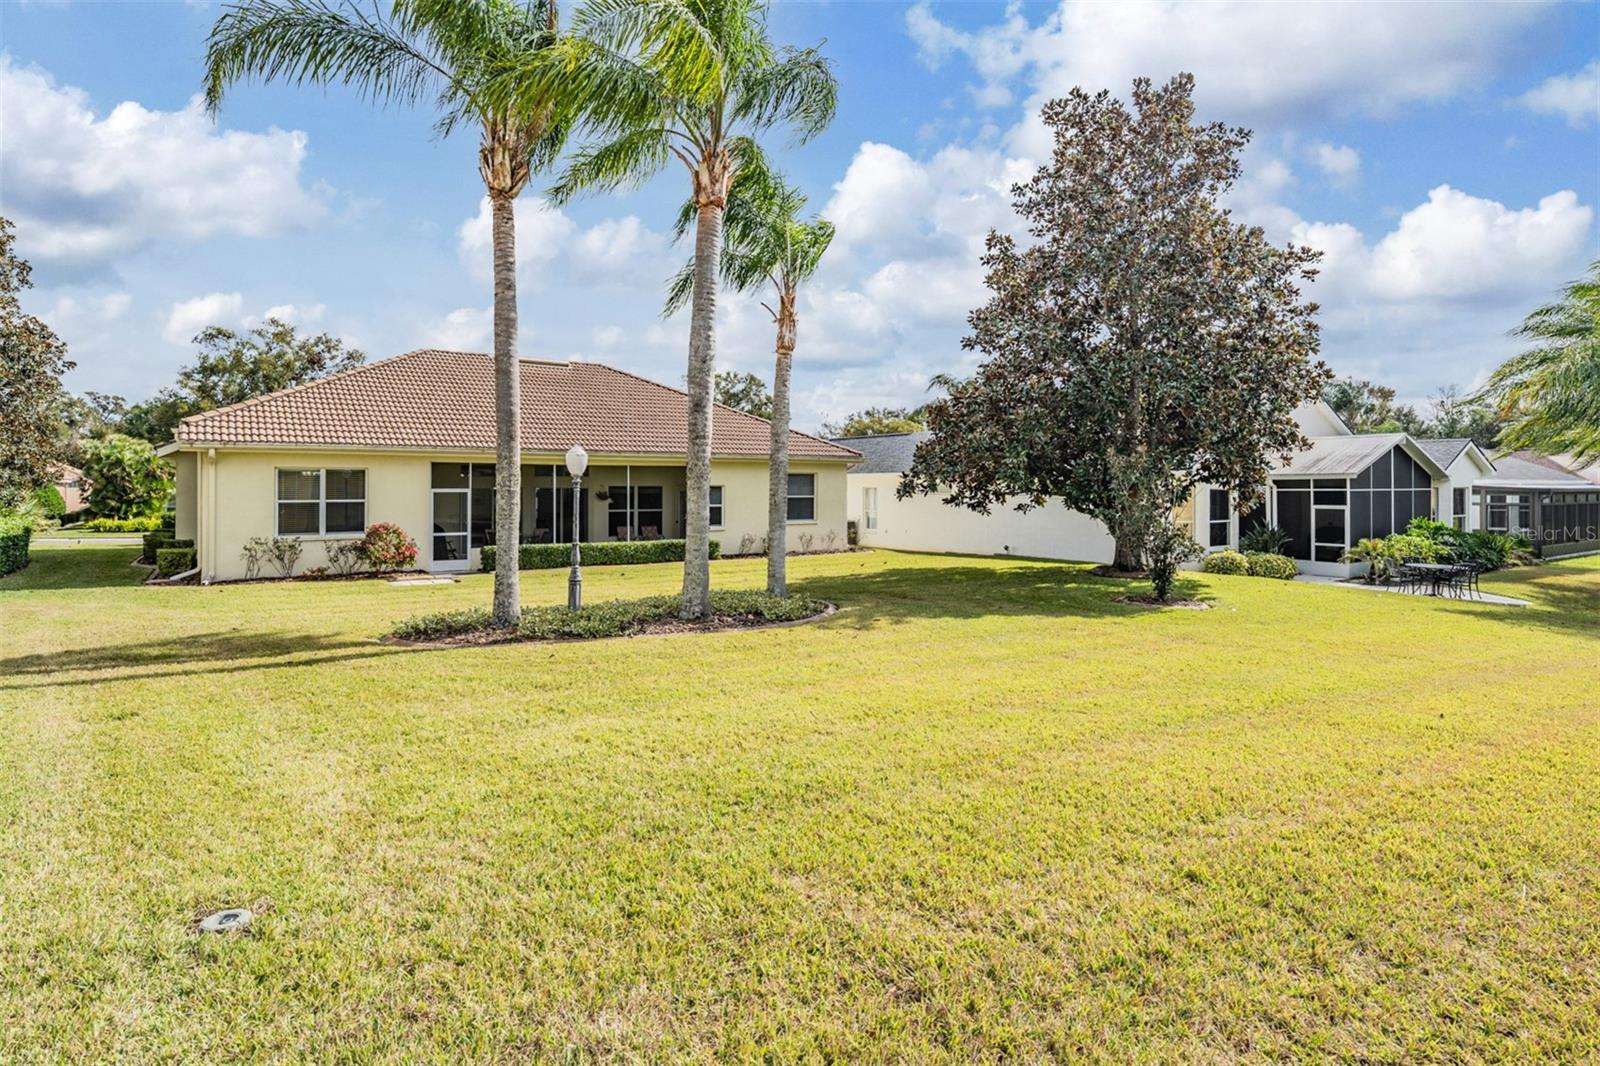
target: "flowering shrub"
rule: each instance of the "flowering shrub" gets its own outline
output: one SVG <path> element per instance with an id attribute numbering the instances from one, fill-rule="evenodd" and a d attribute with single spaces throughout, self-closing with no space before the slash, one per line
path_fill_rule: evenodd
<path id="1" fill-rule="evenodd" d="M 369 526 L 361 543 L 362 554 L 370 566 L 376 571 L 383 572 L 410 568 L 414 565 L 418 554 L 417 543 L 396 524 L 380 521 Z"/>

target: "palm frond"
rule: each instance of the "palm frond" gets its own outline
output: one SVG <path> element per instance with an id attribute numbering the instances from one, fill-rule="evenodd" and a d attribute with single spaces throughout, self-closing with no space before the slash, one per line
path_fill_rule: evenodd
<path id="1" fill-rule="evenodd" d="M 318 0 L 253 0 L 227 8 L 214 24 L 207 42 L 205 93 L 207 107 L 215 114 L 228 87 L 242 80 L 285 81 L 295 84 L 339 84 L 354 88 L 377 103 L 411 105 L 432 93 L 448 99 L 464 89 L 456 73 L 441 63 L 424 42 L 377 15 L 355 8 L 336 8 Z"/>
<path id="2" fill-rule="evenodd" d="M 809 140 L 830 123 L 837 109 L 837 83 L 828 60 L 815 49 L 784 48 L 771 63 L 744 68 L 736 84 L 732 112 L 733 117 L 754 131 L 778 125 L 790 126 L 798 142 Z"/>
<path id="3" fill-rule="evenodd" d="M 635 130 L 606 143 L 584 146 L 574 153 L 567 167 L 548 194 L 555 203 L 566 203 L 581 192 L 592 189 L 608 191 L 639 186 L 671 159 L 669 131 L 655 128 Z"/>

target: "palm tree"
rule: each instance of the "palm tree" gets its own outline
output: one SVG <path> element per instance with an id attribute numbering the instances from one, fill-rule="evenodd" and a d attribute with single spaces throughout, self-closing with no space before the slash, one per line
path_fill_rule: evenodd
<path id="1" fill-rule="evenodd" d="M 561 150 L 569 124 L 559 84 L 551 81 L 542 97 L 526 99 L 516 113 L 490 99 L 487 90 L 498 72 L 556 44 L 558 20 L 556 0 L 395 0 L 387 14 L 348 3 L 326 3 L 321 0 L 246 0 L 227 9 L 211 29 L 206 59 L 206 99 L 214 115 L 230 85 L 249 78 L 353 87 L 379 104 L 415 105 L 430 97 L 439 114 L 436 130 L 443 137 L 464 122 L 480 129 L 479 170 L 490 201 L 493 227 L 494 353 L 496 391 L 496 541 L 502 548 L 496 556 L 493 613 L 498 624 L 513 625 L 520 615 L 518 575 L 521 493 L 521 423 L 517 346 L 514 202 L 533 173 L 551 164 Z"/>
<path id="2" fill-rule="evenodd" d="M 837 87 L 828 63 L 816 49 L 776 48 L 768 38 L 764 0 L 589 0 L 574 19 L 573 32 L 546 53 L 528 57 L 499 81 L 501 94 L 519 111 L 540 106 L 557 85 L 571 85 L 596 142 L 578 151 L 551 194 L 560 203 L 587 189 L 607 190 L 639 185 L 676 158 L 688 171 L 696 214 L 688 369 L 687 517 L 682 613 L 685 618 L 704 617 L 710 612 L 709 499 L 712 388 L 715 370 L 715 305 L 724 209 L 736 172 L 762 158 L 753 136 L 777 126 L 787 126 L 801 142 L 823 130 L 835 112 Z"/>
<path id="3" fill-rule="evenodd" d="M 835 232 L 833 224 L 817 216 L 807 221 L 800 217 L 807 201 L 804 195 L 761 167 L 748 167 L 732 183 L 725 216 L 725 241 L 720 263 L 723 281 L 739 292 L 751 292 L 772 286 L 777 306 L 763 304 L 776 325 L 775 364 L 770 425 L 767 589 L 772 595 L 787 595 L 786 575 L 788 442 L 790 427 L 790 379 L 797 334 L 796 296 L 800 284 L 814 276 Z M 668 315 L 683 306 L 693 293 L 696 263 L 692 260 L 671 280 L 666 309 Z M 697 206 L 690 202 L 680 216 L 678 232 L 684 234 Z"/>
<path id="4" fill-rule="evenodd" d="M 1503 416 L 1513 419 L 1499 442 L 1509 449 L 1529 448 L 1548 454 L 1569 453 L 1578 464 L 1600 457 L 1600 261 L 1595 261 L 1585 277 L 1566 286 L 1560 301 L 1535 309 L 1511 335 L 1533 341 L 1533 347 L 1503 363 L 1476 396 L 1495 402 Z"/>

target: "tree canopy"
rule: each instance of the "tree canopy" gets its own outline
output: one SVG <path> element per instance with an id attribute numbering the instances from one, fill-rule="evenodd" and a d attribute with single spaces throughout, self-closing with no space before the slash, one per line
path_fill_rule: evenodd
<path id="1" fill-rule="evenodd" d="M 1509 420 L 1501 444 L 1512 449 L 1531 449 L 1547 454 L 1566 453 L 1579 464 L 1600 458 L 1600 261 L 1592 263 L 1585 277 L 1568 285 L 1558 301 L 1538 308 L 1513 332 L 1513 336 L 1531 343 L 1529 349 L 1509 359 L 1493 373 L 1479 395 L 1496 405 L 1501 415 Z"/>
<path id="2" fill-rule="evenodd" d="M 62 393 L 61 376 L 75 365 L 68 359 L 66 346 L 44 322 L 21 309 L 21 291 L 31 286 L 31 265 L 15 253 L 12 221 L 0 216 L 0 427 L 0 509 L 12 507 L 49 479 L 51 468 L 64 456 L 59 406 Z"/>
<path id="3" fill-rule="evenodd" d="M 852 413 L 836 421 L 825 421 L 821 428 L 821 435 L 828 437 L 843 437 L 916 432 L 927 428 L 928 404 L 913 408 L 906 407 L 876 406 Z"/>
<path id="4" fill-rule="evenodd" d="M 765 384 L 757 375 L 746 372 L 726 371 L 716 373 L 714 395 L 716 403 L 765 419 L 770 418 L 772 413 L 772 396 Z"/>
<path id="5" fill-rule="evenodd" d="M 192 339 L 199 349 L 195 362 L 181 369 L 175 385 L 161 390 L 154 398 L 129 407 L 114 426 L 122 432 L 159 445 L 171 440 L 179 421 L 187 416 L 261 396 L 359 366 L 366 360 L 363 352 L 326 333 L 301 337 L 291 324 L 273 318 L 242 334 L 220 326 L 207 327 Z"/>
<path id="6" fill-rule="evenodd" d="M 971 314 L 965 346 L 986 356 L 971 380 L 951 382 L 949 395 L 928 405 L 930 439 L 919 447 L 899 493 L 941 493 L 947 502 L 983 511 L 1019 495 L 1024 509 L 1053 497 L 1104 522 L 1117 540 L 1119 565 L 1135 566 L 1151 548 L 1182 548 L 1170 535 L 1171 513 L 1201 481 L 1228 487 L 1245 503 L 1260 495 L 1271 459 L 1305 446 L 1291 412 L 1319 395 L 1331 375 L 1319 360 L 1316 305 L 1302 298 L 1299 286 L 1313 277 L 1319 253 L 1304 247 L 1270 245 L 1260 228 L 1237 224 L 1217 202 L 1237 178 L 1248 130 L 1193 123 L 1193 77 L 1182 74 L 1160 88 L 1143 78 L 1133 84 L 1131 109 L 1109 93 L 1076 90 L 1043 106 L 1042 119 L 1054 138 L 1052 159 L 1012 192 L 1032 242 L 991 231 L 983 261 L 992 298 Z"/>
<path id="7" fill-rule="evenodd" d="M 150 442 L 114 433 L 85 441 L 83 473 L 88 485 L 88 506 L 96 515 L 117 518 L 141 517 L 158 513 L 165 505 L 173 490 L 171 466 L 158 456 Z"/>

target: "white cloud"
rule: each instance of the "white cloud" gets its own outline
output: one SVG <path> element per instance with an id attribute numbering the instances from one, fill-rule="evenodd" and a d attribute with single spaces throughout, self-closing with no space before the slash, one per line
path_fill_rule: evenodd
<path id="1" fill-rule="evenodd" d="M 131 295 L 120 291 L 82 298 L 64 294 L 41 316 L 57 334 L 70 341 L 73 336 L 86 330 L 97 328 L 123 319 L 131 304 Z"/>
<path id="2" fill-rule="evenodd" d="M 622 347 L 626 339 L 627 333 L 621 326 L 610 325 L 594 329 L 591 333 L 591 344 L 597 351 L 606 352 L 614 351 Z"/>
<path id="3" fill-rule="evenodd" d="M 542 280 L 539 268 L 561 256 L 578 226 L 560 210 L 542 198 L 523 196 L 514 201 L 515 258 L 519 283 L 535 284 Z M 493 273 L 492 214 L 489 198 L 485 195 L 480 201 L 477 213 L 457 227 L 458 254 L 472 277 L 479 282 L 491 282 Z"/>
<path id="4" fill-rule="evenodd" d="M 240 292 L 208 294 L 175 303 L 170 310 L 162 335 L 173 343 L 186 344 L 203 329 L 215 325 L 231 327 L 240 323 L 243 300 Z"/>
<path id="5" fill-rule="evenodd" d="M 1552 76 L 1518 98 L 1522 105 L 1538 113 L 1562 115 L 1573 128 L 1580 128 L 1600 117 L 1600 58 L 1591 61 L 1579 71 L 1572 74 Z"/>
<path id="6" fill-rule="evenodd" d="M 7 212 L 16 221 L 19 246 L 33 260 L 78 266 L 103 265 L 107 259 L 162 240 L 200 240 L 222 234 L 266 236 L 313 224 L 326 217 L 325 203 L 301 184 L 300 168 L 306 153 L 306 135 L 297 131 L 217 131 L 197 96 L 178 112 L 156 111 L 127 100 L 99 118 L 83 89 L 59 85 L 38 68 L 16 66 L 8 56 L 0 55 L 0 182 Z"/>
<path id="7" fill-rule="evenodd" d="M 598 282 L 617 285 L 636 284 L 660 286 L 675 264 L 669 263 L 668 250 L 671 243 L 667 234 L 647 228 L 637 216 L 629 215 L 621 218 L 604 220 L 585 230 L 572 242 L 571 255 L 573 264 L 583 277 Z"/>
<path id="8" fill-rule="evenodd" d="M 419 346 L 429 346 L 452 350 L 471 351 L 483 351 L 488 349 L 492 334 L 493 317 L 492 308 L 463 307 L 453 310 L 425 325 Z"/>
<path id="9" fill-rule="evenodd" d="M 1308 152 L 1313 162 L 1329 181 L 1336 186 L 1349 187 L 1359 181 L 1361 166 L 1360 153 L 1352 147 L 1344 145 L 1337 146 L 1326 142 L 1319 142 L 1310 146 Z"/>
<path id="10" fill-rule="evenodd" d="M 326 305 L 321 303 L 307 305 L 281 304 L 269 307 L 258 316 L 252 316 L 245 321 L 247 325 L 253 326 L 270 319 L 276 319 L 295 326 L 303 326 L 314 325 L 322 320 L 326 312 Z"/>
<path id="11" fill-rule="evenodd" d="M 941 24 L 924 2 L 908 11 L 907 28 L 925 60 L 936 64 L 956 52 L 966 55 L 985 85 L 1026 74 L 1029 82 L 1028 120 L 1012 134 L 1012 148 L 1020 153 L 1041 158 L 1049 144 L 1035 115 L 1039 104 L 1076 86 L 1125 94 L 1136 75 L 1162 80 L 1182 70 L 1194 73 L 1202 107 L 1233 121 L 1261 123 L 1308 116 L 1384 115 L 1410 103 L 1440 101 L 1475 91 L 1516 48 L 1521 33 L 1545 15 L 1540 4 L 1415 4 L 1355 5 L 1335 2 L 1299 3 L 1292 6 L 1246 0 L 1200 4 L 1175 0 L 1129 0 L 1119 3 L 1065 0 L 1035 27 L 1010 8 L 1000 22 L 970 34 Z"/>

